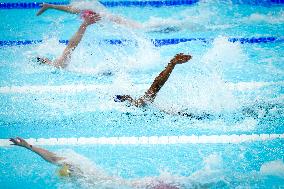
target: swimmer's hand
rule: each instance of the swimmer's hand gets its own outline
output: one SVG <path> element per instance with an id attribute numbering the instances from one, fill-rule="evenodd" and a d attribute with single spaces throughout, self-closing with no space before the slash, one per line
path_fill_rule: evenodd
<path id="1" fill-rule="evenodd" d="M 45 12 L 45 11 L 51 7 L 51 5 L 46 3 L 43 3 L 39 5 L 41 8 L 37 13 L 36 16 L 38 16 Z"/>
<path id="2" fill-rule="evenodd" d="M 191 55 L 185 55 L 182 53 L 178 53 L 180 54 L 176 54 L 174 57 L 174 58 L 171 59 L 170 63 L 175 64 L 181 64 L 186 62 L 190 60 L 192 57 Z"/>
<path id="3" fill-rule="evenodd" d="M 101 20 L 101 16 L 98 14 L 94 12 L 91 12 L 89 13 L 85 15 L 84 15 L 83 19 L 84 17 L 84 24 L 87 26 L 95 23 Z"/>
<path id="4" fill-rule="evenodd" d="M 32 145 L 31 145 L 26 141 L 23 139 L 19 137 L 15 137 L 17 138 L 10 138 L 9 141 L 11 141 L 13 144 L 10 145 L 14 145 L 27 148 L 27 149 L 31 149 L 32 147 Z"/>

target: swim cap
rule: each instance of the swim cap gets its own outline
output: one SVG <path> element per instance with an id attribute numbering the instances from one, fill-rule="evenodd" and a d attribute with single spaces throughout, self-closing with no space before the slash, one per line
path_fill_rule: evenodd
<path id="1" fill-rule="evenodd" d="M 85 10 L 81 12 L 81 18 L 86 19 L 84 18 L 89 17 L 95 15 L 95 14 L 96 13 L 91 10 Z"/>
<path id="2" fill-rule="evenodd" d="M 59 176 L 65 177 L 70 176 L 71 172 L 69 169 L 69 166 L 65 164 L 65 165 L 62 166 L 58 172 Z"/>
<path id="3" fill-rule="evenodd" d="M 122 97 L 124 96 L 120 95 L 115 95 L 114 100 L 116 102 L 122 102 Z"/>

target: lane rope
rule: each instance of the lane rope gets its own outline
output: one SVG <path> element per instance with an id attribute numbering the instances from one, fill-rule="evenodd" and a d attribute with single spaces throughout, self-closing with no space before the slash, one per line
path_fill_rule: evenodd
<path id="1" fill-rule="evenodd" d="M 200 42 L 208 44 L 213 42 L 214 38 L 173 38 L 171 39 L 151 39 L 151 42 L 157 47 L 159 47 L 167 45 L 175 45 L 180 43 L 189 42 Z M 273 43 L 280 43 L 284 42 L 284 37 L 260 37 L 242 38 L 238 38 L 232 37 L 234 38 L 228 38 L 228 41 L 233 43 L 248 44 Z M 43 42 L 43 40 L 0 40 L 0 47 L 22 46 L 39 44 Z M 132 40 L 122 39 L 106 39 L 99 42 L 101 43 L 113 45 L 123 45 L 136 44 L 136 42 Z M 69 41 L 67 40 L 59 40 L 58 42 L 62 44 L 66 44 L 67 45 Z"/>
<path id="2" fill-rule="evenodd" d="M 68 145 L 99 145 L 103 144 L 114 145 L 153 145 L 157 144 L 161 145 L 174 144 L 232 144 L 252 142 L 273 140 L 278 139 L 284 139 L 284 134 L 244 134 L 238 135 L 234 134 L 232 135 L 202 135 L 180 136 L 157 136 L 125 137 L 101 137 L 97 138 L 93 137 L 68 138 L 32 138 L 26 139 L 30 144 L 35 145 L 40 145 L 38 146 L 45 145 L 53 146 Z M 7 139 L 0 139 L 0 147 L 6 147 L 10 146 L 11 142 Z"/>
<path id="3" fill-rule="evenodd" d="M 0 87 L 0 94 L 8 94 L 12 93 L 25 94 L 29 93 L 33 94 L 50 93 L 63 93 L 67 92 L 69 93 L 90 92 L 98 91 L 99 90 L 104 91 L 108 89 L 113 88 L 113 84 L 91 84 L 87 85 L 83 84 L 78 84 L 76 85 L 70 84 L 68 85 L 60 85 L 56 86 L 44 85 L 38 85 L 16 86 L 4 86 Z M 226 87 L 231 90 L 245 91 L 249 90 L 253 90 L 266 87 L 283 87 L 284 85 L 284 81 L 280 81 L 276 82 L 247 82 L 231 83 L 229 82 L 225 84 Z M 136 87 L 140 90 L 146 89 L 151 85 L 149 84 L 136 84 L 135 87 Z"/>
<path id="4" fill-rule="evenodd" d="M 157 1 L 152 1 L 148 0 L 150 1 L 100 1 L 101 4 L 107 7 L 122 7 L 120 6 L 127 7 L 144 7 L 148 6 L 152 7 L 173 6 L 185 6 L 192 5 L 198 2 L 200 0 L 173 0 L 175 1 L 167 0 Z M 7 2 L 3 2 L 1 3 L 0 4 L 0 9 L 37 9 L 41 7 L 39 5 L 43 2 L 17 2 L 11 3 Z M 284 0 L 232 0 L 232 3 L 237 4 L 245 4 L 259 6 L 267 6 L 282 5 L 284 4 Z M 70 3 L 69 1 L 64 1 L 62 2 L 50 2 L 48 3 L 59 5 L 66 5 Z"/>
<path id="5" fill-rule="evenodd" d="M 194 4 L 198 2 L 198 0 L 176 0 L 172 1 L 168 0 L 165 0 L 161 1 L 100 1 L 101 4 L 107 7 L 118 7 L 120 6 L 129 7 L 133 6 L 138 7 L 144 7 L 148 6 L 153 7 L 172 6 L 182 6 L 180 5 L 186 6 Z M 39 5 L 43 3 L 44 2 L 14 2 L 16 3 L 2 2 L 4 3 L 0 3 L 0 9 L 37 9 L 41 7 Z M 70 3 L 68 2 L 50 2 L 48 3 L 59 5 L 66 5 Z"/>

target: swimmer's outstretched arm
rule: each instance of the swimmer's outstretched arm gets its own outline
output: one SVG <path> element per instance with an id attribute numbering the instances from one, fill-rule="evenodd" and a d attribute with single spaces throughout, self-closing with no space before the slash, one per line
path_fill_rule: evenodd
<path id="1" fill-rule="evenodd" d="M 125 26 L 130 28 L 137 29 L 142 29 L 144 28 L 143 24 L 137 22 L 133 20 L 124 18 L 124 17 L 118 15 L 108 14 L 104 14 L 101 16 L 103 16 L 109 20 L 110 21 L 116 23 L 116 24 Z"/>
<path id="2" fill-rule="evenodd" d="M 80 14 L 82 10 L 76 8 L 68 5 L 57 5 L 45 3 L 40 4 L 41 8 L 37 13 L 36 15 L 38 16 L 45 12 L 46 10 L 50 9 L 54 9 L 66 12 L 73 14 Z"/>
<path id="3" fill-rule="evenodd" d="M 134 99 L 130 96 L 129 95 L 125 95 L 121 96 L 121 101 L 125 101 L 126 100 L 130 102 L 133 105 L 137 107 L 139 107 L 143 106 L 148 102 L 153 102 L 157 94 L 166 82 L 176 65 L 177 64 L 181 64 L 186 62 L 190 60 L 191 59 L 191 55 L 185 55 L 182 53 L 175 55 L 168 64 L 166 68 L 156 77 L 154 81 L 150 87 L 145 93 L 143 96 L 138 99 Z"/>
<path id="4" fill-rule="evenodd" d="M 141 24 L 135 21 L 128 19 L 124 18 L 124 17 L 107 13 L 103 13 L 101 16 L 106 18 L 110 21 L 120 25 L 124 25 L 124 26 L 136 29 L 143 29 L 144 26 Z M 45 3 L 44 3 L 40 5 L 41 7 L 41 8 L 37 13 L 36 15 L 38 16 L 45 12 L 46 10 L 50 9 L 54 9 L 66 12 L 73 14 L 80 14 L 83 10 L 73 7 L 69 5 L 57 5 Z"/>
<path id="5" fill-rule="evenodd" d="M 186 62 L 190 60 L 191 59 L 191 55 L 185 55 L 182 53 L 178 54 L 176 54 L 170 61 L 165 69 L 157 76 L 152 84 L 148 90 L 146 91 L 144 96 L 149 97 L 154 100 L 157 94 L 166 82 L 176 65 L 177 64 L 181 64 Z"/>
<path id="6" fill-rule="evenodd" d="M 80 42 L 88 26 L 100 20 L 101 18 L 99 15 L 94 13 L 95 14 L 91 14 L 85 17 L 83 22 L 76 33 L 74 35 L 69 41 L 67 46 L 60 57 L 53 62 L 50 60 L 46 58 L 38 57 L 38 61 L 39 61 L 46 64 L 54 66 L 57 68 L 64 68 L 67 66 L 67 62 L 70 60 L 72 53 L 78 45 Z"/>
<path id="7" fill-rule="evenodd" d="M 29 144 L 28 142 L 23 139 L 19 137 L 15 137 L 17 138 L 10 138 L 10 140 L 13 144 L 10 145 L 14 145 L 18 146 L 23 147 L 34 152 L 40 156 L 45 160 L 53 164 L 59 165 L 61 164 L 60 161 L 65 159 L 64 157 L 60 157 L 56 155 L 56 154 L 42 148 L 37 147 Z"/>

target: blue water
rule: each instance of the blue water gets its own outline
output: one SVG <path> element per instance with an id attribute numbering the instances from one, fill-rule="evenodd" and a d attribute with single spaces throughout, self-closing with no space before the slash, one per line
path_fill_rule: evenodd
<path id="1" fill-rule="evenodd" d="M 0 87 L 15 86 L 49 86 L 93 84 L 106 86 L 103 90 L 64 93 L 56 92 L 38 92 L 24 93 L 12 92 L 0 94 L 0 139 L 18 136 L 25 138 L 142 136 L 159 136 L 243 134 L 284 133 L 283 83 L 284 79 L 284 42 L 284 12 L 282 4 L 270 6 L 236 1 L 201 1 L 187 6 L 151 7 L 116 7 L 106 8 L 111 12 L 140 22 L 152 27 L 142 30 L 135 30 L 110 24 L 104 21 L 89 27 L 81 43 L 75 51 L 67 70 L 59 70 L 36 63 L 35 56 L 57 57 L 66 46 L 57 41 L 69 39 L 82 22 L 78 16 L 50 10 L 39 17 L 35 17 L 36 9 L 0 9 L 0 41 L 17 40 L 44 40 L 41 44 L 18 46 L 0 46 Z M 85 156 L 112 175 L 117 175 L 127 179 L 159 176 L 164 180 L 176 179 L 180 181 L 180 188 L 202 187 L 213 188 L 280 188 L 284 186 L 284 157 L 283 138 L 278 140 L 236 144 L 141 145 L 135 146 L 127 145 L 59 146 L 53 147 L 45 146 L 48 150 L 55 151 L 67 148 L 71 157 L 74 152 Z M 27 150 L 23 149 L 0 147 L 0 188 L 87 188 L 84 183 L 58 177 L 56 167 L 49 164 Z M 154 104 L 146 108 L 140 109 L 112 101 L 115 94 L 130 94 L 136 97 L 141 95 L 174 55 L 180 52 L 189 53 L 194 57 L 190 62 L 176 67 L 164 88 L 160 91 Z M 175 38 L 205 38 L 200 40 L 156 47 L 151 43 L 151 39 L 172 39 Z M 274 37 L 280 40 L 269 43 L 231 43 L 228 38 L 252 38 Z M 201 120 L 178 115 L 172 115 L 165 112 L 210 113 L 212 117 Z M 126 39 L 130 42 L 125 45 L 113 45 L 103 42 L 106 39 Z M 228 86 L 250 85 L 249 89 L 242 88 L 231 90 Z M 265 81 L 267 86 L 255 87 Z"/>

